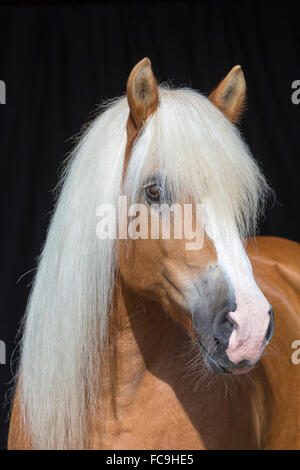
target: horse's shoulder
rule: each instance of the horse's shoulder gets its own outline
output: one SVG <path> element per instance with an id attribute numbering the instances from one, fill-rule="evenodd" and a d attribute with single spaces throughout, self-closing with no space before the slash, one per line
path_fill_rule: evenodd
<path id="1" fill-rule="evenodd" d="M 249 239 L 247 246 L 247 250 L 253 269 L 255 279 L 261 289 L 273 306 L 277 307 L 282 304 L 282 308 L 279 308 L 282 312 L 288 309 L 293 310 L 300 316 L 300 244 L 296 242 L 282 238 L 265 236 L 267 237 L 258 237 L 255 239 Z"/>
<path id="2" fill-rule="evenodd" d="M 279 237 L 265 236 L 260 236 L 258 237 L 248 239 L 247 246 L 247 252 L 252 262 L 256 263 L 271 264 L 276 265 L 280 264 L 289 266 L 300 272 L 300 244 L 294 241 Z"/>

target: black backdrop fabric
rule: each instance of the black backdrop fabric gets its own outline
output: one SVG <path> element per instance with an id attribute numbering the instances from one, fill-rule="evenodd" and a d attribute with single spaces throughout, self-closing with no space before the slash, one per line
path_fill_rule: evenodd
<path id="1" fill-rule="evenodd" d="M 131 68 L 137 61 L 146 56 L 151 59 L 154 71 L 160 82 L 172 80 L 175 85 L 187 84 L 207 94 L 235 64 L 242 64 L 248 87 L 248 109 L 242 123 L 242 132 L 277 196 L 277 204 L 269 204 L 266 219 L 260 224 L 261 234 L 281 236 L 299 241 L 299 186 L 298 159 L 300 106 L 292 103 L 292 83 L 300 77 L 299 63 L 300 29 L 300 7 L 298 3 L 240 2 L 116 2 L 73 4 L 0 4 L 0 79 L 6 83 L 6 104 L 0 106 L 1 206 L 1 295 L 0 338 L 6 345 L 6 364 L 0 365 L 0 401 L 3 406 L 15 366 L 11 365 L 17 330 L 24 311 L 37 257 L 42 247 L 54 202 L 52 190 L 57 183 L 60 165 L 72 146 L 71 139 L 89 119 L 102 99 L 120 96 L 125 90 L 126 80 Z M 7 419 L 8 405 L 1 407 L 0 447 L 6 446 L 8 424 Z"/>

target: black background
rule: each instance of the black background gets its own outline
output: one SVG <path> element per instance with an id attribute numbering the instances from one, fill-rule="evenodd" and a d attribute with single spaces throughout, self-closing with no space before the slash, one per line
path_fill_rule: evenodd
<path id="1" fill-rule="evenodd" d="M 300 80 L 299 60 L 300 44 L 300 5 L 295 2 L 282 2 L 280 7 L 276 2 L 120 2 L 112 1 L 99 3 L 51 4 L 0 4 L 0 79 L 5 81 L 7 89 L 7 103 L 0 106 L 1 210 L 1 254 L 0 337 L 7 345 L 7 365 L 0 365 L 0 402 L 2 406 L 12 376 L 10 364 L 20 319 L 23 315 L 33 273 L 29 273 L 17 282 L 21 275 L 34 268 L 36 259 L 42 246 L 53 205 L 52 189 L 56 186 L 60 164 L 72 147 L 70 139 L 91 117 L 97 105 L 104 99 L 123 94 L 127 77 L 133 65 L 146 55 L 151 59 L 154 71 L 159 81 L 172 80 L 175 85 L 187 84 L 207 94 L 234 65 L 242 64 L 248 86 L 248 109 L 242 124 L 242 132 L 277 195 L 277 203 L 269 206 L 266 219 L 261 224 L 261 234 L 276 235 L 299 241 L 299 135 L 300 105 L 294 105 L 291 100 L 293 80 Z M 0 448 L 6 447 L 8 406 L 0 410 Z"/>

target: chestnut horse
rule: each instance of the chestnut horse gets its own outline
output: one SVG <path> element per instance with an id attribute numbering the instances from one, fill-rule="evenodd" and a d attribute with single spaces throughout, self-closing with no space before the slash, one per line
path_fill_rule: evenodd
<path id="1" fill-rule="evenodd" d="M 63 184 L 38 267 L 25 318 L 19 370 L 9 432 L 9 449 L 300 449 L 300 364 L 298 350 L 300 335 L 300 246 L 294 242 L 272 237 L 251 238 L 269 188 L 237 128 L 245 100 L 245 79 L 240 66 L 235 66 L 207 98 L 190 89 L 174 89 L 157 85 L 149 59 L 145 58 L 134 67 L 127 82 L 127 95 L 108 104 L 81 137 L 63 175 Z M 149 217 L 156 211 L 161 219 L 161 202 L 204 206 L 202 246 L 193 250 L 187 247 L 187 236 L 154 237 L 96 236 L 98 206 L 104 204 L 119 208 L 119 195 L 126 196 L 131 204 L 142 203 Z M 125 223 L 132 220 L 128 212 Z"/>

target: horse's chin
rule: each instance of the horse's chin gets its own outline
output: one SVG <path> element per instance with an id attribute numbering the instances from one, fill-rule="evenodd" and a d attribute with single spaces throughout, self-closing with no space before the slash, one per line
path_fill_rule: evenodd
<path id="1" fill-rule="evenodd" d="M 228 372 L 232 374 L 233 375 L 238 375 L 245 374 L 249 372 L 254 368 L 255 364 L 250 366 L 241 368 L 236 368 L 228 369 Z"/>

